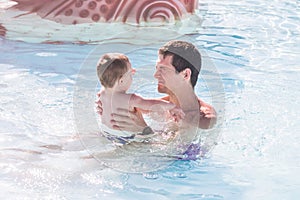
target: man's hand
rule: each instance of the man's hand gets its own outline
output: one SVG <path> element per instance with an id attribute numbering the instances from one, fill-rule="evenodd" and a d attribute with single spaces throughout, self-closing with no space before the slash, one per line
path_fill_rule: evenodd
<path id="1" fill-rule="evenodd" d="M 111 123 L 113 128 L 118 130 L 127 131 L 138 132 L 142 132 L 147 125 L 144 120 L 142 115 L 140 111 L 137 110 L 133 111 L 128 111 L 127 109 L 123 109 L 119 108 L 118 110 L 117 108 L 117 113 L 112 113 L 112 118 Z"/>
<path id="2" fill-rule="evenodd" d="M 142 115 L 140 111 L 137 110 L 133 111 L 129 111 L 125 109 L 118 108 L 116 112 L 117 113 L 112 113 L 112 119 L 110 123 L 111 123 L 113 128 L 117 130 L 127 131 L 138 132 L 142 132 L 147 125 L 144 120 Z M 100 100 L 100 91 L 97 95 L 98 99 L 95 101 L 97 113 L 102 116 L 103 110 L 102 103 Z"/>
<path id="3" fill-rule="evenodd" d="M 217 116 L 216 112 L 213 107 L 201 101 L 200 100 L 200 104 L 202 104 L 200 110 L 200 115 L 201 117 L 199 123 L 199 127 L 205 129 L 207 129 L 211 128 L 215 125 L 217 120 Z"/>

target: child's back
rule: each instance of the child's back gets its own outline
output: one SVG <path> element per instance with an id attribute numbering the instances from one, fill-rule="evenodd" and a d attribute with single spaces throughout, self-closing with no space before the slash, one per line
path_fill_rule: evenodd
<path id="1" fill-rule="evenodd" d="M 101 116 L 101 120 L 103 124 L 110 128 L 113 128 L 110 122 L 112 119 L 111 113 L 118 113 L 117 110 L 121 108 L 121 109 L 125 109 L 130 111 L 134 111 L 134 108 L 130 106 L 130 101 L 133 100 L 132 97 L 134 95 L 130 94 L 115 92 L 116 93 L 109 92 L 105 90 L 102 90 L 100 93 L 100 99 L 102 103 L 103 109 L 102 115 Z"/>

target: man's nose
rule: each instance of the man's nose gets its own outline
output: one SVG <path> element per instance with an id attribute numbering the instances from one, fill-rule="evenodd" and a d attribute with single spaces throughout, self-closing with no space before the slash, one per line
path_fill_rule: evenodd
<path id="1" fill-rule="evenodd" d="M 154 74 L 154 78 L 159 78 L 160 74 L 159 70 L 156 70 Z"/>

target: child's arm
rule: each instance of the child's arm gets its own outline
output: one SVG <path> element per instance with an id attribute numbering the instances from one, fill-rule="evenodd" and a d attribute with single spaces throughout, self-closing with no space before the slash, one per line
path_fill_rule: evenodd
<path id="1" fill-rule="evenodd" d="M 184 113 L 181 108 L 178 107 L 174 104 L 167 101 L 155 99 L 145 99 L 141 97 L 134 94 L 133 93 L 130 103 L 132 107 L 136 107 L 141 109 L 144 110 L 157 112 L 162 111 L 168 110 L 170 113 L 175 119 L 175 121 L 179 121 L 179 119 L 183 119 L 184 115 Z"/>
<path id="2" fill-rule="evenodd" d="M 174 104 L 163 100 L 155 99 L 145 99 L 142 97 L 134 94 L 131 96 L 130 103 L 131 107 L 135 107 L 139 108 L 143 110 L 150 111 L 154 111 L 156 112 L 164 110 L 169 110 L 174 108 L 177 106 Z"/>

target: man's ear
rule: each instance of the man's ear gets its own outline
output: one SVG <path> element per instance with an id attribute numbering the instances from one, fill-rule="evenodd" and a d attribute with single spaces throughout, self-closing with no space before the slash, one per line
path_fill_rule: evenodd
<path id="1" fill-rule="evenodd" d="M 187 68 L 183 71 L 184 79 L 190 79 L 191 77 L 191 70 L 188 68 Z"/>

